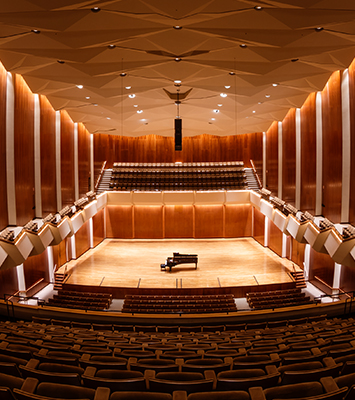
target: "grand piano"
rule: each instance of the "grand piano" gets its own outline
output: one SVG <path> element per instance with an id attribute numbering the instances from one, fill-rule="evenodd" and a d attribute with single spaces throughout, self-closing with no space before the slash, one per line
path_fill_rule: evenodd
<path id="1" fill-rule="evenodd" d="M 180 264 L 191 264 L 191 263 L 195 264 L 195 269 L 197 269 L 198 257 L 196 254 L 181 254 L 177 252 L 173 252 L 173 257 L 168 257 L 165 263 L 161 265 L 161 270 L 165 270 L 168 268 L 170 273 L 173 267 Z"/>

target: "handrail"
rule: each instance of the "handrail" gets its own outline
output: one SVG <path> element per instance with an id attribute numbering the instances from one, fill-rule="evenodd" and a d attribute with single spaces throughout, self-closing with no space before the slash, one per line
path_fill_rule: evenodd
<path id="1" fill-rule="evenodd" d="M 258 182 L 259 188 L 262 188 L 262 185 L 257 172 L 253 161 L 254 160 L 250 159 L 250 163 L 251 163 L 254 174 L 256 177 Z"/>
<path id="2" fill-rule="evenodd" d="M 102 178 L 103 172 L 105 169 L 107 161 L 104 161 L 98 177 L 95 185 L 95 191 L 96 191 L 99 185 Z"/>
<path id="3" fill-rule="evenodd" d="M 339 290 L 339 288 L 334 288 L 332 287 L 320 278 L 316 276 L 313 277 L 320 282 L 333 291 L 334 290 Z"/>

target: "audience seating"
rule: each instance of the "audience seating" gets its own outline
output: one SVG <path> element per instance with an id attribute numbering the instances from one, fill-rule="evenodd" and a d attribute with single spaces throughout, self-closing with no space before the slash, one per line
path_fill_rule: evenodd
<path id="1" fill-rule="evenodd" d="M 53 298 L 49 298 L 45 304 L 51 306 L 89 310 L 97 311 L 105 309 L 108 309 L 112 301 L 112 295 L 108 293 L 101 293 L 79 292 L 74 291 L 58 290 L 58 294 L 54 294 Z"/>
<path id="2" fill-rule="evenodd" d="M 251 292 L 246 294 L 246 298 L 249 304 L 252 309 L 263 309 L 294 306 L 309 304 L 313 303 L 310 298 L 311 297 L 305 295 L 305 292 L 302 292 L 300 288 L 296 288 L 294 289 L 287 289 L 274 291 L 260 292 Z"/>

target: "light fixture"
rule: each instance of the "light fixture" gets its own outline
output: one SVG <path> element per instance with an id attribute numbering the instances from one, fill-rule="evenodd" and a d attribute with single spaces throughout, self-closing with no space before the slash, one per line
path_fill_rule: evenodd
<path id="1" fill-rule="evenodd" d="M 100 8 L 96 6 L 96 7 L 91 8 L 91 11 L 94 13 L 96 13 L 100 11 L 101 9 Z"/>
<path id="2" fill-rule="evenodd" d="M 77 85 L 75 86 L 79 89 L 83 89 L 83 85 Z"/>
<path id="3" fill-rule="evenodd" d="M 270 98 L 270 95 L 268 94 L 265 95 L 266 98 Z"/>
<path id="4" fill-rule="evenodd" d="M 255 6 L 254 9 L 258 11 L 262 10 L 264 8 L 260 6 Z"/>
<path id="5" fill-rule="evenodd" d="M 41 32 L 42 31 L 35 29 L 33 29 L 30 31 L 36 34 L 40 34 Z"/>
<path id="6" fill-rule="evenodd" d="M 224 98 L 228 96 L 227 95 L 226 93 L 221 93 L 220 96 Z"/>
<path id="7" fill-rule="evenodd" d="M 136 95 L 134 94 L 129 94 L 128 97 L 131 98 L 135 98 Z"/>
<path id="8" fill-rule="evenodd" d="M 180 80 L 174 80 L 174 83 L 176 84 L 180 84 L 183 82 Z"/>
<path id="9" fill-rule="evenodd" d="M 247 48 L 247 45 L 245 44 L 240 44 L 240 47 L 243 48 Z"/>
<path id="10" fill-rule="evenodd" d="M 316 32 L 320 32 L 321 31 L 325 29 L 322 27 L 316 27 L 315 30 Z"/>
<path id="11" fill-rule="evenodd" d="M 234 74 L 235 76 L 235 72 L 229 72 L 229 75 L 233 76 Z"/>
<path id="12" fill-rule="evenodd" d="M 212 121 L 215 121 L 215 118 L 211 118 Z"/>
<path id="13" fill-rule="evenodd" d="M 220 104 L 217 104 L 218 107 L 222 107 L 222 104 L 218 103 Z"/>
<path id="14" fill-rule="evenodd" d="M 125 77 L 126 75 L 127 74 L 123 72 L 121 73 L 120 74 L 121 77 Z"/>
<path id="15" fill-rule="evenodd" d="M 182 59 L 180 57 L 176 57 L 174 60 L 177 62 L 180 62 Z"/>
<path id="16" fill-rule="evenodd" d="M 126 86 L 125 89 L 129 90 L 130 88 L 131 90 L 131 86 Z"/>
<path id="17" fill-rule="evenodd" d="M 97 107 L 99 105 L 96 103 L 94 103 L 93 106 Z"/>
<path id="18" fill-rule="evenodd" d="M 143 110 L 137 110 L 138 115 L 139 114 L 143 113 Z"/>
<path id="19" fill-rule="evenodd" d="M 274 87 L 276 87 L 280 84 L 276 83 L 273 83 L 272 86 Z"/>
<path id="20" fill-rule="evenodd" d="M 87 96 L 84 98 L 89 99 L 90 99 L 90 96 Z"/>
<path id="21" fill-rule="evenodd" d="M 263 103 L 262 102 L 258 102 L 259 105 Z"/>
<path id="22" fill-rule="evenodd" d="M 230 85 L 226 85 L 225 87 L 224 85 L 225 89 L 230 89 L 231 86 Z"/>
<path id="23" fill-rule="evenodd" d="M 137 103 L 136 105 L 135 103 L 134 107 L 138 107 Z"/>
<path id="24" fill-rule="evenodd" d="M 107 46 L 109 49 L 114 49 L 116 46 L 117 45 L 111 44 Z"/>
<path id="25" fill-rule="evenodd" d="M 298 58 L 293 58 L 295 59 L 291 59 L 291 62 L 296 62 L 300 59 Z"/>
<path id="26" fill-rule="evenodd" d="M 219 113 L 221 111 L 217 109 L 214 109 L 213 112 L 215 113 Z"/>
<path id="27" fill-rule="evenodd" d="M 251 112 L 254 114 L 257 112 L 254 110 Z"/>
<path id="28" fill-rule="evenodd" d="M 172 27 L 177 30 L 183 29 L 182 28 L 182 26 L 178 25 Z"/>
<path id="29" fill-rule="evenodd" d="M 105 119 L 109 120 L 112 118 L 108 117 Z"/>
<path id="30" fill-rule="evenodd" d="M 58 60 L 56 61 L 60 64 L 64 64 L 66 62 L 63 60 Z"/>

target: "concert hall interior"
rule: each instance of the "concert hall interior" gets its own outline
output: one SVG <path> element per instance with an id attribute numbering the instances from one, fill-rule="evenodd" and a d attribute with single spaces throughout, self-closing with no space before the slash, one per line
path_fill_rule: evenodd
<path id="1" fill-rule="evenodd" d="M 0 17 L 0 394 L 5 400 L 54 399 L 69 395 L 72 386 L 79 386 L 87 394 L 74 393 L 72 398 L 108 399 L 224 399 L 266 400 L 295 396 L 306 399 L 352 399 L 355 392 L 355 352 L 353 308 L 355 277 L 355 4 L 349 0 L 215 0 L 207 1 L 121 0 L 14 0 L 3 5 Z M 185 382 L 191 372 L 201 373 L 194 388 Z M 47 362 L 63 366 L 59 367 L 40 367 Z M 123 397 L 134 389 L 136 397 Z M 56 359 L 55 351 L 68 353 Z M 73 370 L 62 367 L 71 363 Z"/>

